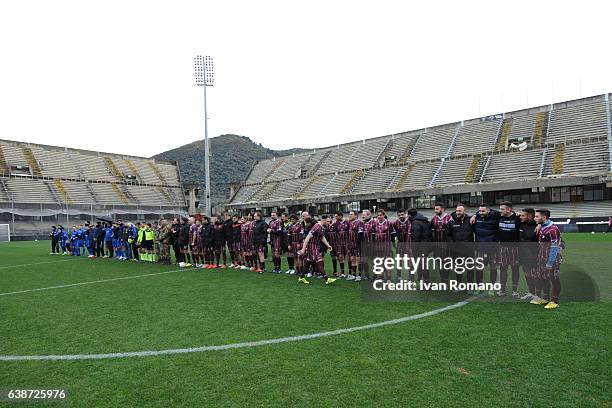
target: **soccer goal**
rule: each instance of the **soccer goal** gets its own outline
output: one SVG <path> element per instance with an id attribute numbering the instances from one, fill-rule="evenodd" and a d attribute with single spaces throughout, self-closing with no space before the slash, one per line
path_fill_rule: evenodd
<path id="1" fill-rule="evenodd" d="M 0 224 L 0 243 L 5 242 L 10 242 L 10 231 L 9 224 Z"/>

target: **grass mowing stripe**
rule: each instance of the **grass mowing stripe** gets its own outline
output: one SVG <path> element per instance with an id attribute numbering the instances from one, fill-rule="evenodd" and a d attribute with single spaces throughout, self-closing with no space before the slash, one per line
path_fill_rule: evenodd
<path id="1" fill-rule="evenodd" d="M 34 263 L 22 264 L 4 266 L 0 266 L 0 269 L 17 268 L 17 267 L 34 266 L 44 264 L 57 263 L 71 261 L 75 259 L 73 258 L 69 258 L 67 259 L 58 260 L 52 261 L 46 261 Z"/>
<path id="2" fill-rule="evenodd" d="M 166 274 L 179 272 L 182 271 L 194 270 L 192 269 L 176 269 L 178 270 L 173 270 L 154 273 L 113 278 L 94 281 L 89 281 L 70 284 L 60 285 L 48 287 L 29 289 L 19 291 L 0 293 L 0 296 L 6 296 L 25 293 L 33 292 L 56 289 L 78 286 L 122 280 L 133 279 Z"/>
<path id="3" fill-rule="evenodd" d="M 354 327 L 303 335 L 263 340 L 214 346 L 207 346 L 188 348 L 114 353 L 98 354 L 51 355 L 0 356 L 0 361 L 64 360 L 91 360 L 154 356 L 228 350 L 242 348 L 248 348 L 267 345 L 306 340 L 332 336 L 377 328 L 385 326 L 392 325 L 436 315 L 451 310 L 462 307 L 480 296 L 475 296 L 462 301 L 440 308 L 418 314 L 390 320 Z"/>

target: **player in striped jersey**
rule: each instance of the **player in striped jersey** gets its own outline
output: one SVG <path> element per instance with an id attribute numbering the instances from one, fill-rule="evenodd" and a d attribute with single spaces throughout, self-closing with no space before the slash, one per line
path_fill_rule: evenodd
<path id="1" fill-rule="evenodd" d="M 273 269 L 272 272 L 277 274 L 281 273 L 281 259 L 282 243 L 284 232 L 283 223 L 278 217 L 276 212 L 271 212 L 271 220 L 268 226 L 268 232 L 270 237 L 270 241 L 272 252 Z"/>
<path id="2" fill-rule="evenodd" d="M 337 264 L 339 262 L 341 277 L 344 277 L 345 267 L 345 259 L 347 246 L 348 222 L 344 220 L 342 212 L 336 212 L 335 219 L 331 224 L 328 231 L 329 241 L 333 249 L 331 253 L 333 270 L 333 276 L 337 278 L 338 274 Z"/>
<path id="3" fill-rule="evenodd" d="M 412 231 L 412 225 L 410 221 L 407 216 L 405 209 L 398 209 L 397 212 L 397 218 L 393 224 L 396 240 L 397 238 L 396 251 L 397 255 L 403 256 L 406 255 L 410 256 L 411 252 L 410 247 Z M 397 276 L 398 280 L 402 280 L 401 270 L 397 270 Z"/>
<path id="4" fill-rule="evenodd" d="M 446 226 L 452 219 L 451 214 L 445 212 L 445 205 L 439 201 L 434 207 L 434 215 L 430 221 L 432 230 L 433 254 L 434 257 L 445 258 L 449 255 L 447 241 L 447 233 Z M 450 271 L 442 266 L 439 272 L 441 282 L 448 283 Z"/>
<path id="5" fill-rule="evenodd" d="M 241 228 L 240 247 L 242 259 L 242 264 L 241 269 L 245 270 L 250 269 L 253 265 L 251 254 L 252 244 L 252 214 L 249 213 L 242 224 Z"/>
<path id="6" fill-rule="evenodd" d="M 395 231 L 391 222 L 386 217 L 386 212 L 382 209 L 377 210 L 377 218 L 371 222 L 372 226 L 374 246 L 375 256 L 378 257 L 392 257 L 392 243 L 395 238 Z M 391 271 L 389 269 L 383 277 L 386 281 L 391 279 Z"/>
<path id="7" fill-rule="evenodd" d="M 302 257 L 298 253 L 302 248 L 303 238 L 304 240 L 302 224 L 296 214 L 292 214 L 289 218 L 290 222 L 286 229 L 287 233 L 288 247 L 288 259 L 293 259 L 293 263 L 289 262 L 291 269 L 287 272 L 292 275 L 302 270 Z"/>
<path id="8" fill-rule="evenodd" d="M 531 301 L 534 304 L 544 304 L 546 309 L 553 309 L 558 308 L 559 298 L 561 290 L 560 273 L 561 252 L 562 246 L 561 234 L 559 229 L 550 219 L 550 211 L 541 209 L 536 211 L 535 220 L 540 227 L 537 232 L 539 241 L 538 262 L 539 275 L 544 279 L 539 281 L 543 283 L 543 292 L 542 297 Z M 552 284 L 552 298 L 550 295 L 550 288 Z"/>
<path id="9" fill-rule="evenodd" d="M 355 280 L 358 275 L 357 269 L 360 262 L 360 253 L 361 243 L 363 236 L 363 223 L 359 218 L 357 211 L 350 211 L 349 214 L 347 235 L 346 248 L 349 264 L 349 271 L 345 278 L 348 280 Z"/>
<path id="10" fill-rule="evenodd" d="M 321 250 L 321 244 L 324 244 L 327 249 L 331 251 L 333 249 L 329 244 L 324 234 L 324 230 L 327 224 L 329 224 L 329 220 L 327 215 L 323 215 L 320 221 L 313 224 L 309 231 L 307 236 L 304 241 L 302 249 L 297 253 L 304 257 L 305 267 L 300 272 L 299 283 L 309 284 L 304 274 L 311 266 L 315 272 L 321 275 L 328 285 L 336 281 L 336 278 L 329 278 L 326 273 L 324 267 L 323 256 Z"/>
<path id="11" fill-rule="evenodd" d="M 372 243 L 374 239 L 373 230 L 373 221 L 371 217 L 372 215 L 370 211 L 366 209 L 362 211 L 362 220 L 363 224 L 362 228 L 363 232 L 362 237 L 360 252 L 360 269 L 359 274 L 361 278 L 366 280 L 370 279 L 369 266 L 366 252 L 372 253 L 371 249 Z M 363 249 L 366 247 L 370 247 L 368 252 Z"/>

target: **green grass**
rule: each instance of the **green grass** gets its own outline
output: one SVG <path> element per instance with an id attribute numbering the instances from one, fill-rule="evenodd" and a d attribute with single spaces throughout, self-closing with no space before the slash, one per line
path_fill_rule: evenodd
<path id="1" fill-rule="evenodd" d="M 603 407 L 612 405 L 610 385 L 610 338 L 612 334 L 612 305 L 607 302 L 575 302 L 566 300 L 554 311 L 523 303 L 490 301 L 478 302 L 434 316 L 375 329 L 310 340 L 223 351 L 107 360 L 0 362 L 0 388 L 63 387 L 70 393 L 66 406 L 372 406 L 530 406 Z M 426 302 L 364 302 L 358 284 L 341 281 L 329 288 L 314 278 L 310 286 L 298 286 L 294 277 L 229 270 L 188 270 L 167 274 L 42 291 L 0 296 L 0 355 L 84 354 L 184 348 L 277 338 L 356 326 L 420 313 L 449 304 Z M 48 256 L 48 242 L 22 242 L 0 245 L 0 293 L 174 270 L 172 266 Z M 576 266 L 594 280 L 602 300 L 609 300 L 612 276 L 608 262 L 612 236 L 564 234 L 568 245 L 563 281 L 565 293 L 571 293 L 572 274 Z M 6 266 L 50 262 L 31 266 Z"/>

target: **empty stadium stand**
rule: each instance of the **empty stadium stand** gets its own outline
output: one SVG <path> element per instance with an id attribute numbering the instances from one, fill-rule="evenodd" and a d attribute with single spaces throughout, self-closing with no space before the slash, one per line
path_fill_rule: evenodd
<path id="1" fill-rule="evenodd" d="M 0 218 L 15 221 L 14 215 L 18 215 L 25 223 L 25 216 L 43 221 L 44 217 L 57 217 L 78 214 L 92 216 L 96 214 L 157 214 L 187 214 L 187 203 L 176 164 L 145 158 L 87 151 L 4 140 L 0 140 Z"/>
<path id="2" fill-rule="evenodd" d="M 308 152 L 257 162 L 228 205 L 232 209 L 287 207 L 294 205 L 317 203 L 335 203 L 359 200 L 384 200 L 399 197 L 426 197 L 467 192 L 472 194 L 499 189 L 540 188 L 586 184 L 612 184 L 611 171 L 612 133 L 610 120 L 612 105 L 609 94 L 597 96 L 505 113 L 313 150 Z"/>

